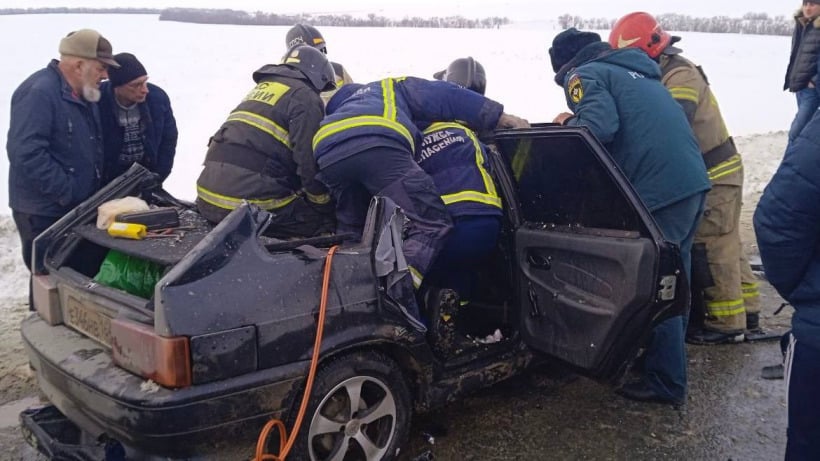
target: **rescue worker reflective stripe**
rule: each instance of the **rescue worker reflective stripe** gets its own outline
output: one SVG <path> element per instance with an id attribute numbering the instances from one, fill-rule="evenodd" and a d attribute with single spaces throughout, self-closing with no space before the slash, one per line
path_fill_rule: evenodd
<path id="1" fill-rule="evenodd" d="M 713 302 L 706 302 L 706 307 L 709 314 L 716 317 L 725 317 L 732 316 L 744 313 L 745 311 L 744 303 L 742 299 L 737 300 Z"/>
<path id="2" fill-rule="evenodd" d="M 313 149 L 316 150 L 318 144 L 326 138 L 341 131 L 353 128 L 368 126 L 381 126 L 396 131 L 408 141 L 411 150 L 415 152 L 415 143 L 412 134 L 401 124 L 395 121 L 386 119 L 379 116 L 358 116 L 345 119 L 328 124 L 320 128 L 316 134 L 313 141 Z"/>
<path id="3" fill-rule="evenodd" d="M 208 190 L 198 185 L 197 188 L 197 194 L 199 198 L 208 203 L 217 207 L 231 210 L 238 207 L 245 201 L 256 205 L 266 210 L 269 210 L 281 208 L 293 202 L 298 196 L 296 193 L 286 197 L 271 199 L 246 199 L 221 195 Z"/>
<path id="4" fill-rule="evenodd" d="M 669 91 L 675 100 L 686 100 L 691 101 L 697 104 L 699 101 L 699 97 L 698 92 L 694 89 L 687 87 L 670 87 Z"/>
<path id="5" fill-rule="evenodd" d="M 305 195 L 310 202 L 321 205 L 329 203 L 331 199 L 330 195 L 326 193 L 324 194 L 312 194 L 306 191 L 305 190 Z"/>
<path id="6" fill-rule="evenodd" d="M 414 287 L 414 288 L 418 289 L 421 285 L 423 281 L 423 277 L 420 272 L 413 267 L 408 265 L 409 270 L 412 280 Z"/>
<path id="7" fill-rule="evenodd" d="M 235 121 L 245 123 L 258 129 L 272 136 L 290 149 L 289 132 L 271 120 L 254 113 L 246 111 L 234 111 L 228 116 L 227 121 Z"/>
<path id="8" fill-rule="evenodd" d="M 742 160 L 739 154 L 736 154 L 728 159 L 728 160 L 708 170 L 709 180 L 715 180 L 736 172 L 742 169 Z"/>
<path id="9" fill-rule="evenodd" d="M 396 103 L 395 90 L 394 82 L 403 80 L 403 78 L 396 79 L 388 78 L 381 81 L 383 96 L 383 101 L 384 109 L 381 117 L 375 116 L 357 116 L 331 123 L 320 128 L 314 137 L 313 146 L 314 152 L 318 144 L 325 138 L 346 129 L 364 126 L 381 126 L 396 131 L 408 141 L 411 151 L 415 151 L 415 143 L 414 138 L 410 131 L 400 123 L 396 121 L 398 110 Z"/>
<path id="10" fill-rule="evenodd" d="M 447 205 L 459 202 L 468 201 L 477 202 L 497 207 L 502 209 L 502 203 L 500 198 L 491 196 L 480 192 L 467 190 L 468 191 L 463 191 L 452 194 L 442 195 L 441 197 L 443 202 Z"/>
<path id="11" fill-rule="evenodd" d="M 459 124 L 455 123 L 438 122 L 433 124 L 424 131 L 424 135 L 442 129 L 451 128 L 464 131 L 472 141 L 475 151 L 475 157 L 476 165 L 481 175 L 486 192 L 468 190 L 459 192 L 452 194 L 442 195 L 442 199 L 445 204 L 455 203 L 461 201 L 472 201 L 490 205 L 502 208 L 502 202 L 498 195 L 492 178 L 484 166 L 484 159 L 479 141 L 473 131 Z"/>
<path id="12" fill-rule="evenodd" d="M 758 297 L 760 293 L 759 294 L 758 283 L 741 283 L 742 290 L 742 294 L 743 298 L 749 298 Z"/>
<path id="13" fill-rule="evenodd" d="M 395 96 L 395 89 L 392 79 L 389 78 L 382 80 L 383 101 L 384 107 L 383 117 L 392 120 L 396 120 L 397 110 Z"/>

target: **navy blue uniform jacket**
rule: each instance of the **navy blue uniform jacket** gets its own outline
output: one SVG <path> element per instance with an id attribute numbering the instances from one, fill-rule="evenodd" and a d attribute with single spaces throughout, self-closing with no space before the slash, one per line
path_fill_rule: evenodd
<path id="1" fill-rule="evenodd" d="M 797 340 L 820 351 L 820 117 L 816 113 L 795 141 L 765 190 L 754 213 L 754 226 L 759 248 L 767 279 L 777 290 L 784 299 L 791 303 L 795 310 L 792 319 L 793 333 Z"/>
<path id="2" fill-rule="evenodd" d="M 443 81 L 430 81 L 413 77 L 384 79 L 361 86 L 340 104 L 332 99 L 328 105 L 329 112 L 322 122 L 313 142 L 314 154 L 320 169 L 360 152 L 376 147 L 389 147 L 402 146 L 412 153 L 421 146 L 422 137 L 416 124 L 423 125 L 438 121 L 458 120 L 477 131 L 491 130 L 495 127 L 503 111 L 503 106 L 474 92 Z M 342 87 L 333 99 L 345 97 L 345 89 L 349 84 Z"/>

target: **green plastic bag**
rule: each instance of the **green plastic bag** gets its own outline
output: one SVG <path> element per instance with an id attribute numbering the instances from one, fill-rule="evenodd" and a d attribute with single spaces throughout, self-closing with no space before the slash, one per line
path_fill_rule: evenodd
<path id="1" fill-rule="evenodd" d="M 133 295 L 148 299 L 153 296 L 155 285 L 162 276 L 164 271 L 164 267 L 156 263 L 136 258 L 114 250 L 110 250 L 102 263 L 99 271 L 94 278 L 95 282 L 125 291 Z"/>

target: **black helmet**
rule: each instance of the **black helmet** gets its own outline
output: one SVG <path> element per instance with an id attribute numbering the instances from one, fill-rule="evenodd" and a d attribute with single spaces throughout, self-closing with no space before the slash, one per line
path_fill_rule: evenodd
<path id="1" fill-rule="evenodd" d="M 440 71 L 434 74 L 435 79 L 442 80 L 454 83 L 483 95 L 486 87 L 486 75 L 483 66 L 471 57 L 460 58 L 453 61 L 446 70 Z"/>
<path id="2" fill-rule="evenodd" d="M 296 24 L 286 33 L 286 42 L 287 50 L 302 44 L 311 46 L 326 54 L 327 52 L 325 40 L 319 31 L 314 26 L 300 24 Z"/>
<path id="3" fill-rule="evenodd" d="M 336 77 L 332 65 L 327 59 L 325 55 L 315 48 L 305 45 L 299 45 L 290 49 L 285 55 L 282 60 L 282 64 L 300 71 L 310 82 L 315 89 L 321 92 L 332 90 L 336 88 Z"/>

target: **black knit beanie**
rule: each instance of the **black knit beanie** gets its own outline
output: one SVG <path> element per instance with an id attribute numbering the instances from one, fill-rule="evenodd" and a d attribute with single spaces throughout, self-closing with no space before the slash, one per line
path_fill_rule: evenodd
<path id="1" fill-rule="evenodd" d="M 108 73 L 109 79 L 113 87 L 118 87 L 140 77 L 147 75 L 146 70 L 134 55 L 130 53 L 119 53 L 113 57 L 120 65 L 119 69 L 111 67 L 108 68 Z"/>
<path id="2" fill-rule="evenodd" d="M 600 35 L 593 32 L 586 32 L 580 31 L 575 28 L 570 28 L 563 31 L 556 36 L 553 41 L 549 53 L 553 70 L 557 72 L 567 63 L 575 57 L 578 52 L 588 44 L 601 41 Z"/>

